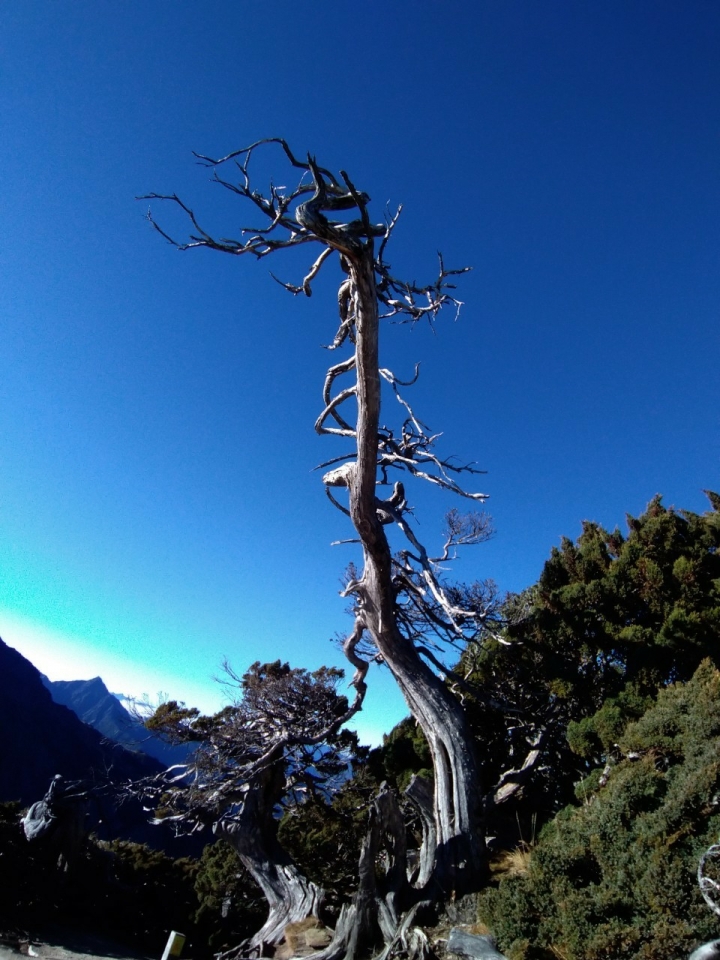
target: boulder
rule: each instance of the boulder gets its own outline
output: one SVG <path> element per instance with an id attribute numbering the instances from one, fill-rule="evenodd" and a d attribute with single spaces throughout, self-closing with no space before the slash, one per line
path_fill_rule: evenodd
<path id="1" fill-rule="evenodd" d="M 496 950 L 493 938 L 484 934 L 471 934 L 457 927 L 453 927 L 450 932 L 447 944 L 447 952 L 476 960 L 508 960 L 505 956 Z"/>
<path id="2" fill-rule="evenodd" d="M 690 955 L 689 960 L 720 960 L 720 940 L 715 940 L 704 944 L 699 947 Z"/>
<path id="3" fill-rule="evenodd" d="M 327 928 L 316 917 L 310 916 L 301 921 L 289 923 L 285 928 L 283 941 L 277 947 L 274 954 L 275 960 L 290 960 L 290 958 L 308 956 L 320 950 L 332 941 L 332 932 Z"/>

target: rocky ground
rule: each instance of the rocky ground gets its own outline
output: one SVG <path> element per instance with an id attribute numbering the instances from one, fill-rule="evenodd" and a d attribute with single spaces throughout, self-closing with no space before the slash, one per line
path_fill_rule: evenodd
<path id="1" fill-rule="evenodd" d="M 0 960 L 18 960 L 22 957 L 39 958 L 43 960 L 159 960 L 162 950 L 155 955 L 139 953 L 110 939 L 55 925 L 49 925 L 29 932 L 17 929 L 3 930 L 0 926 Z M 501 954 L 495 952 L 487 938 L 488 929 L 476 922 L 476 899 L 473 895 L 447 905 L 435 926 L 425 930 L 431 950 L 442 960 L 498 960 L 506 960 Z M 277 960 L 282 960 L 283 956 L 301 956 L 310 954 L 325 944 L 313 941 L 306 943 L 281 944 L 276 953 Z M 314 933 L 320 925 L 316 921 L 310 924 Z M 286 945 L 293 948 L 283 954 Z M 305 924 L 295 924 L 294 927 L 303 927 L 303 933 Z M 457 953 L 451 952 L 454 946 Z"/>

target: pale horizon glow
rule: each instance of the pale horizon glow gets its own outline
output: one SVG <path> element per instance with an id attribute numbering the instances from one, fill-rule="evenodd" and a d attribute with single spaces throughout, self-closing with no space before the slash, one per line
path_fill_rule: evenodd
<path id="1" fill-rule="evenodd" d="M 56 630 L 6 610 L 0 610 L 0 636 L 7 645 L 14 648 L 51 680 L 88 680 L 100 676 L 110 692 L 141 700 L 148 698 L 153 703 L 157 702 L 161 693 L 167 698 L 182 700 L 189 705 L 198 707 L 207 713 L 218 712 L 225 704 L 228 698 L 218 683 L 216 699 L 211 694 L 207 685 L 188 683 L 186 678 L 174 677 L 123 659 L 102 649 L 93 649 L 82 638 Z"/>
<path id="2" fill-rule="evenodd" d="M 209 676 L 204 684 L 188 682 L 187 678 L 163 673 L 123 659 L 104 650 L 93 648 L 81 638 L 40 624 L 6 609 L 0 609 L 0 639 L 17 651 L 51 681 L 89 680 L 100 676 L 110 693 L 133 700 L 149 702 L 153 707 L 172 697 L 209 714 L 217 712 L 229 703 L 231 699 L 221 682 L 215 684 L 216 696 L 212 696 L 213 685 Z M 381 705 L 372 717 L 360 714 L 347 725 L 349 729 L 356 730 L 362 744 L 376 746 L 382 743 L 383 736 L 397 721 L 395 715 L 385 716 Z"/>

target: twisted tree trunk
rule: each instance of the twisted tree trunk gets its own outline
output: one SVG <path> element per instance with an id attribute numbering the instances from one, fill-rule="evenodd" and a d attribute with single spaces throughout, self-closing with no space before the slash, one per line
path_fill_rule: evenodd
<path id="1" fill-rule="evenodd" d="M 376 960 L 385 960 L 389 956 L 404 952 L 410 957 L 422 959 L 426 953 L 426 939 L 420 931 L 413 937 L 410 928 L 419 909 L 428 905 L 428 901 L 418 901 L 416 892 L 408 884 L 405 827 L 399 806 L 393 793 L 384 782 L 370 809 L 368 830 L 361 849 L 358 870 L 358 888 L 352 903 L 344 905 L 337 923 L 333 940 L 327 948 L 315 956 L 314 960 L 351 960 L 367 955 L 380 944 L 386 945 Z M 378 864 L 382 850 L 386 853 L 384 877 L 378 878 Z"/>
<path id="2" fill-rule="evenodd" d="M 280 763 L 270 767 L 255 781 L 248 785 L 241 811 L 233 821 L 218 821 L 214 831 L 232 845 L 246 868 L 261 888 L 269 906 L 268 918 L 263 926 L 253 937 L 248 945 L 251 950 L 261 951 L 264 945 L 274 945 L 282 941 L 287 924 L 302 920 L 311 915 L 317 916 L 324 900 L 324 891 L 302 874 L 277 839 L 278 822 L 274 816 L 275 806 L 284 793 L 285 773 L 284 766 Z"/>

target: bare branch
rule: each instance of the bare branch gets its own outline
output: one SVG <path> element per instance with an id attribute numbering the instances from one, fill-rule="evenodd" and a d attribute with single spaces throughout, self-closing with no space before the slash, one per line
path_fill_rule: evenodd
<path id="1" fill-rule="evenodd" d="M 332 494 L 328 486 L 325 487 L 325 492 L 328 498 L 334 506 L 344 514 L 349 517 L 351 516 L 350 511 L 339 502 Z M 357 542 L 353 540 L 354 541 L 337 541 L 338 543 L 345 542 Z"/>
<path id="2" fill-rule="evenodd" d="M 350 460 L 355 459 L 356 455 L 355 451 L 350 453 L 336 456 L 325 461 L 313 468 L 315 470 L 323 469 L 336 463 L 339 463 Z"/>
<path id="3" fill-rule="evenodd" d="M 260 146 L 275 143 L 280 145 L 293 167 L 307 171 L 311 170 L 308 162 L 301 161 L 296 158 L 286 141 L 281 138 L 264 138 L 255 142 L 249 146 L 233 152 L 219 159 L 214 159 L 195 152 L 192 154 L 205 166 L 217 167 L 231 160 L 236 160 L 240 157 L 246 157 L 240 169 L 247 175 L 247 171 L 252 154 Z M 318 169 L 328 179 L 336 189 L 340 189 L 336 179 L 330 171 L 319 166 Z"/>
<path id="4" fill-rule="evenodd" d="M 419 362 L 415 364 L 415 372 L 413 378 L 408 381 L 403 381 L 398 378 L 387 368 L 380 368 L 379 372 L 382 377 L 393 386 L 397 385 L 404 386 L 411 386 L 415 384 L 419 378 L 420 366 Z"/>
<path id="5" fill-rule="evenodd" d="M 487 800 L 490 804 L 495 805 L 505 802 L 521 790 L 536 771 L 543 754 L 543 746 L 549 735 L 549 727 L 544 727 L 535 736 L 523 763 L 519 768 L 505 771 L 496 785 L 492 794 Z"/>
<path id="6" fill-rule="evenodd" d="M 388 266 L 382 262 L 375 264 L 378 275 L 378 299 L 390 310 L 383 317 L 405 316 L 408 321 L 416 321 L 425 317 L 433 320 L 443 307 L 453 303 L 458 313 L 463 303 L 446 291 L 455 289 L 454 284 L 448 282 L 447 278 L 468 272 L 473 268 L 467 267 L 449 270 L 445 268 L 442 255 L 438 252 L 439 268 L 438 276 L 434 283 L 419 287 L 415 282 L 402 281 L 390 275 Z M 419 298 L 425 301 L 421 304 Z"/>
<path id="7" fill-rule="evenodd" d="M 384 252 L 394 229 L 400 217 L 403 208 L 401 203 L 392 218 L 388 217 L 386 224 L 385 232 L 378 251 L 377 260 L 378 264 L 383 264 Z"/>
<path id="8" fill-rule="evenodd" d="M 317 275 L 326 259 L 334 252 L 332 248 L 326 247 L 314 263 L 305 277 L 301 285 L 297 286 L 279 280 L 275 275 L 271 273 L 272 278 L 290 292 L 296 295 L 302 292 L 309 298 L 312 294 L 311 283 Z"/>
<path id="9" fill-rule="evenodd" d="M 708 875 L 708 866 L 720 860 L 720 845 L 716 844 L 709 847 L 700 858 L 697 873 L 698 882 L 702 896 L 706 903 L 715 914 L 720 916 L 720 884 Z"/>
<path id="10" fill-rule="evenodd" d="M 356 433 L 337 413 L 337 407 L 352 396 L 356 395 L 357 387 L 354 385 L 340 392 L 329 403 L 317 419 L 314 426 L 315 430 L 318 434 L 331 434 L 355 437 Z M 325 427 L 324 422 L 331 413 L 342 426 L 339 428 Z"/>

